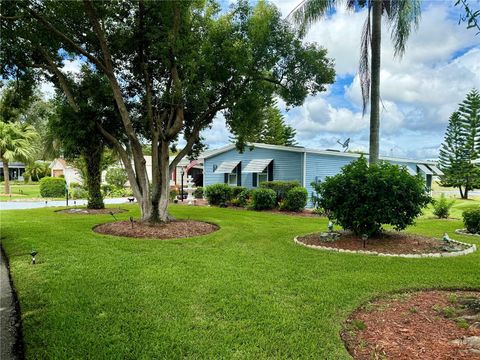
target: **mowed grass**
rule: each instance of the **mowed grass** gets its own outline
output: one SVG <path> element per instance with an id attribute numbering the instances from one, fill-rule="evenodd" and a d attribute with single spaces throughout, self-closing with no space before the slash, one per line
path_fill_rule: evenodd
<path id="1" fill-rule="evenodd" d="M 40 193 L 39 184 L 10 184 L 11 192 L 10 190 L 11 196 L 0 196 L 0 201 L 7 201 L 13 199 L 18 199 L 41 198 Z M 0 183 L 0 194 L 4 194 L 4 183 Z"/>
<path id="2" fill-rule="evenodd" d="M 10 259 L 11 270 L 20 301 L 27 359 L 177 359 L 181 358 L 204 359 L 345 359 L 350 358 L 339 336 L 343 322 L 355 308 L 372 298 L 386 293 L 408 289 L 435 288 L 480 288 L 480 253 L 453 258 L 435 259 L 403 259 L 323 252 L 295 245 L 292 237 L 326 228 L 326 220 L 238 210 L 203 207 L 171 206 L 171 212 L 179 218 L 189 218 L 217 223 L 222 229 L 207 236 L 180 240 L 161 241 L 121 238 L 96 234 L 90 230 L 96 224 L 114 220 L 108 215 L 96 216 L 59 214 L 50 209 L 0 212 L 2 243 Z M 453 236 L 455 228 L 462 228 L 462 222 L 454 220 L 438 220 L 423 218 L 409 231 L 440 238 L 446 231 L 454 238 L 480 245 L 479 238 Z M 126 206 L 130 211 L 116 216 L 122 220 L 139 214 L 136 206 Z M 37 265 L 31 265 L 29 252 L 34 249 L 38 250 Z"/>
<path id="3" fill-rule="evenodd" d="M 454 201 L 452 208 L 450 209 L 450 213 L 449 217 L 455 219 L 462 219 L 462 215 L 463 211 L 467 210 L 480 209 L 480 201 L 474 198 L 465 200 L 466 199 L 462 199 L 447 197 L 448 201 Z M 424 211 L 423 218 L 434 218 L 435 216 L 433 213 L 433 205 L 429 205 Z M 441 197 L 434 197 L 435 200 L 439 200 Z"/>

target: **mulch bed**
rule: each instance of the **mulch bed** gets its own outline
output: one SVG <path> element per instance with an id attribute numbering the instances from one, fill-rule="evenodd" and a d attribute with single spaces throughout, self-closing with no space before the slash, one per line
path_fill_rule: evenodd
<path id="1" fill-rule="evenodd" d="M 59 210 L 56 212 L 61 213 L 72 214 L 85 215 L 89 215 L 108 214 L 115 214 L 125 212 L 128 210 L 116 208 L 93 209 L 81 208 L 70 208 L 68 209 Z"/>
<path id="2" fill-rule="evenodd" d="M 480 292 L 466 291 L 427 291 L 421 292 L 395 295 L 374 301 L 357 310 L 347 321 L 341 335 L 348 350 L 354 359 L 360 360 L 375 359 L 400 359 L 445 360 L 449 359 L 464 360 L 480 359 L 480 296 Z"/>
<path id="3" fill-rule="evenodd" d="M 164 224 L 153 225 L 140 222 L 121 221 L 103 224 L 95 227 L 93 230 L 99 233 L 118 236 L 139 238 L 160 239 L 165 239 L 182 238 L 205 235 L 220 229 L 217 225 L 205 222 L 190 220 L 175 220 Z"/>
<path id="4" fill-rule="evenodd" d="M 349 250 L 361 250 L 381 253 L 398 254 L 411 254 L 434 253 L 440 253 L 444 252 L 442 249 L 443 243 L 439 239 L 431 238 L 414 234 L 408 234 L 400 232 L 384 232 L 379 236 L 375 238 L 371 238 L 366 241 L 366 248 L 363 247 L 363 240 L 359 237 L 349 232 L 340 232 L 341 236 L 336 240 L 332 242 L 322 241 L 318 233 L 298 237 L 298 241 L 308 245 L 314 245 Z"/>

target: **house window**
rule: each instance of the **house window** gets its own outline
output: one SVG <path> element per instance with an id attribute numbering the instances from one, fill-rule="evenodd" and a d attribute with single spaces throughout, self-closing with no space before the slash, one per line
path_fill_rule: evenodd
<path id="1" fill-rule="evenodd" d="M 269 181 L 268 180 L 268 167 L 267 167 L 260 173 L 253 173 L 253 179 L 252 183 L 253 187 L 261 186 L 259 185 L 263 182 Z"/>
<path id="2" fill-rule="evenodd" d="M 228 185 L 233 186 L 237 186 L 238 166 L 231 172 L 233 173 L 228 174 Z"/>

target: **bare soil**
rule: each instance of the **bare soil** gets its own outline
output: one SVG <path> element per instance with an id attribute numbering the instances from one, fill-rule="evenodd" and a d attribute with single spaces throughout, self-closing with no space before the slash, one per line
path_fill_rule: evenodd
<path id="1" fill-rule="evenodd" d="M 411 254 L 434 253 L 440 253 L 445 251 L 442 248 L 444 244 L 441 240 L 414 234 L 408 234 L 400 232 L 390 232 L 384 232 L 380 235 L 374 238 L 369 238 L 366 242 L 365 247 L 363 247 L 363 240 L 359 237 L 349 232 L 340 232 L 341 236 L 336 240 L 331 242 L 320 240 L 320 233 L 306 235 L 298 237 L 298 241 L 308 245 L 314 245 L 349 250 L 356 250 L 373 251 L 381 253 L 398 254 Z"/>
<path id="2" fill-rule="evenodd" d="M 348 350 L 354 359 L 360 360 L 375 359 L 389 359 L 408 360 L 412 359 L 433 360 L 445 360 L 449 359 L 464 360 L 480 359 L 480 310 L 478 306 L 480 302 L 480 291 L 426 291 L 414 293 L 399 294 L 371 302 L 353 313 L 346 323 L 341 335 Z M 476 308 L 468 304 L 467 299 L 478 301 Z"/>
<path id="3" fill-rule="evenodd" d="M 70 208 L 68 209 L 59 210 L 56 212 L 61 213 L 72 214 L 85 215 L 89 215 L 108 214 L 115 214 L 125 212 L 128 210 L 117 208 L 110 208 L 98 209 L 76 208 Z"/>
<path id="4" fill-rule="evenodd" d="M 154 225 L 140 222 L 121 221 L 108 223 L 97 226 L 93 229 L 96 232 L 104 234 L 127 237 L 141 238 L 158 239 L 162 240 L 165 239 L 182 238 L 205 235 L 215 231 L 220 228 L 216 225 L 209 223 L 191 220 L 175 220 L 167 223 Z"/>

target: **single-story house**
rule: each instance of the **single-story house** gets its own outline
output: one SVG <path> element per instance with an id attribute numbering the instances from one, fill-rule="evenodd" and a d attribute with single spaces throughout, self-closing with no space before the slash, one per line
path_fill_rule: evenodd
<path id="1" fill-rule="evenodd" d="M 8 163 L 9 173 L 9 179 L 12 180 L 24 181 L 23 175 L 25 172 L 26 165 L 24 163 L 18 162 L 10 162 Z M 4 178 L 3 166 L 3 162 L 1 161 L 0 161 L 0 178 L 2 182 Z"/>
<path id="2" fill-rule="evenodd" d="M 75 168 L 66 162 L 66 160 L 61 158 L 56 158 L 58 159 L 53 160 L 49 167 L 50 167 L 51 171 L 51 177 L 59 177 L 63 176 L 67 184 L 71 184 L 72 182 L 81 184 L 83 180 L 81 175 L 79 171 Z"/>
<path id="3" fill-rule="evenodd" d="M 249 188 L 258 187 L 261 182 L 274 180 L 297 181 L 312 194 L 313 190 L 310 183 L 322 181 L 328 176 L 332 176 L 340 172 L 341 168 L 361 156 L 360 154 L 335 151 L 310 149 L 298 146 L 281 146 L 255 143 L 247 145 L 243 153 L 238 152 L 233 144 L 203 154 L 204 172 L 204 186 L 219 183 L 224 183 L 234 186 L 243 186 Z M 405 166 L 409 173 L 413 175 L 420 173 L 425 179 L 427 187 L 430 188 L 432 183 L 432 175 L 442 175 L 435 162 L 418 160 L 387 157 L 381 157 L 381 159 L 399 165 Z"/>

